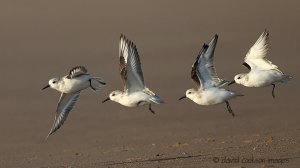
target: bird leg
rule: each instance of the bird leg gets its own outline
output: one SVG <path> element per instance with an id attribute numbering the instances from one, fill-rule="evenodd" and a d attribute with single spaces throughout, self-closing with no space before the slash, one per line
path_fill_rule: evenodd
<path id="1" fill-rule="evenodd" d="M 227 108 L 229 113 L 234 117 L 235 115 L 232 110 L 230 106 L 228 101 L 225 101 Z"/>
<path id="2" fill-rule="evenodd" d="M 151 104 L 149 104 L 149 109 L 151 113 L 155 114 L 155 111 L 151 108 Z"/>
<path id="3" fill-rule="evenodd" d="M 272 91 L 272 95 L 274 99 L 275 97 L 275 93 L 274 92 L 275 88 L 275 84 L 272 84 L 273 88 Z"/>

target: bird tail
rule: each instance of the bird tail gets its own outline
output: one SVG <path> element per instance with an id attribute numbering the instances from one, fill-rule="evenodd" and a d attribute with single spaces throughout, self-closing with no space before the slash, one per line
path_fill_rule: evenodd
<path id="1" fill-rule="evenodd" d="M 107 84 L 100 79 L 102 78 L 97 77 L 93 77 L 91 80 L 91 88 L 95 91 L 99 91 L 102 87 L 106 85 Z"/>
<path id="2" fill-rule="evenodd" d="M 281 82 L 285 84 L 292 79 L 292 76 L 291 75 L 283 74 L 283 78 L 282 78 Z"/>
<path id="3" fill-rule="evenodd" d="M 238 97 L 244 96 L 244 95 L 239 93 L 233 92 L 232 91 L 232 96 L 233 98 Z"/>
<path id="4" fill-rule="evenodd" d="M 155 95 L 151 97 L 150 100 L 155 103 L 157 104 L 161 104 L 165 103 L 159 96 Z"/>
<path id="5" fill-rule="evenodd" d="M 237 93 L 236 92 L 235 97 L 245 96 L 243 94 Z"/>

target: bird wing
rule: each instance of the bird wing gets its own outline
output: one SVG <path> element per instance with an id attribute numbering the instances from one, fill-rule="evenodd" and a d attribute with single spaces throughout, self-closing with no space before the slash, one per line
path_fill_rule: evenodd
<path id="1" fill-rule="evenodd" d="M 87 69 L 83 66 L 75 66 L 77 67 L 72 68 L 67 76 L 68 80 L 69 79 L 75 78 L 82 75 L 86 75 L 87 73 Z"/>
<path id="2" fill-rule="evenodd" d="M 255 43 L 250 49 L 246 55 L 246 56 L 244 60 L 245 63 L 242 65 L 245 65 L 248 69 L 251 68 L 250 70 L 253 69 L 268 70 L 272 69 L 276 69 L 279 68 L 266 58 L 268 49 L 269 34 L 268 30 L 265 30 L 258 39 Z"/>
<path id="3" fill-rule="evenodd" d="M 220 79 L 217 75 L 216 69 L 213 64 L 214 54 L 215 49 L 217 44 L 218 39 L 218 35 L 215 35 L 213 39 L 210 42 L 206 51 L 202 52 L 200 52 L 197 58 L 196 63 L 197 61 L 196 69 L 197 75 L 202 85 L 201 84 L 201 89 L 206 89 L 212 87 L 220 87 L 229 82 L 222 79 Z"/>
<path id="4" fill-rule="evenodd" d="M 121 35 L 120 40 L 119 52 L 120 62 L 120 72 L 124 85 L 124 91 L 132 92 L 137 91 L 143 90 L 145 86 L 144 83 L 144 79 L 139 55 L 136 46 L 133 42 L 129 40 L 123 35 Z"/>
<path id="5" fill-rule="evenodd" d="M 200 58 L 201 57 L 205 54 L 206 50 L 207 52 L 208 45 L 204 43 L 202 48 L 199 53 L 196 59 L 196 60 L 192 66 L 191 75 L 192 80 L 196 83 L 197 87 L 201 89 L 202 87 L 203 89 L 203 81 L 201 81 L 201 79 L 198 67 Z"/>
<path id="6" fill-rule="evenodd" d="M 80 95 L 80 91 L 75 93 L 71 93 L 65 94 L 67 93 L 62 93 L 60 98 L 59 101 L 57 108 L 54 122 L 52 127 L 47 137 L 47 138 L 53 133 L 61 127 L 66 119 L 69 113 L 72 109 L 77 101 Z"/>

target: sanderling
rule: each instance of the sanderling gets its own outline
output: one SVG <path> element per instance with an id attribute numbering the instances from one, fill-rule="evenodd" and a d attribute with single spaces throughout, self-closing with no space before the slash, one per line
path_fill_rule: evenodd
<path id="1" fill-rule="evenodd" d="M 108 98 L 102 101 L 103 103 L 109 100 L 114 101 L 128 107 L 134 107 L 144 105 L 149 105 L 149 110 L 153 113 L 155 113 L 151 107 L 151 103 L 161 104 L 165 102 L 161 99 L 154 93 L 145 86 L 144 79 L 141 66 L 139 55 L 135 44 L 131 41 L 127 39 L 123 34 L 120 38 L 119 49 L 119 57 L 120 61 L 119 68 L 121 76 L 124 86 L 124 90 L 122 91 L 117 90 L 110 93 Z"/>
<path id="2" fill-rule="evenodd" d="M 220 79 L 217 75 L 216 70 L 213 64 L 214 52 L 218 38 L 216 34 L 209 44 L 210 45 L 204 44 L 202 49 L 199 53 L 195 62 L 192 67 L 191 77 L 196 84 L 198 89 L 191 88 L 186 91 L 186 95 L 178 99 L 180 100 L 187 97 L 196 103 L 200 105 L 213 105 L 223 103 L 225 102 L 229 113 L 234 117 L 235 115 L 232 110 L 229 104 L 228 100 L 235 97 L 240 96 L 244 96 L 220 87 L 228 83 L 228 81 Z"/>
<path id="3" fill-rule="evenodd" d="M 90 87 L 93 91 L 97 91 L 101 89 L 105 84 L 105 83 L 101 81 L 101 79 L 97 77 L 93 77 L 89 74 L 87 72 L 86 68 L 82 66 L 79 66 L 75 67 L 70 70 L 69 74 L 61 78 L 54 78 L 49 80 L 48 85 L 41 89 L 43 90 L 49 87 L 50 87 L 62 93 L 61 94 L 58 104 L 55 117 L 54 123 L 49 133 L 46 138 L 47 139 L 48 137 L 62 126 L 67 117 L 69 112 L 71 111 L 78 99 L 80 95 L 80 92 L 85 89 Z"/>
<path id="4" fill-rule="evenodd" d="M 285 74 L 278 69 L 279 68 L 266 58 L 268 49 L 269 33 L 266 29 L 261 35 L 254 45 L 251 47 L 246 56 L 244 59 L 244 61 L 243 65 L 249 69 L 251 71 L 248 73 L 242 73 L 235 76 L 233 81 L 228 84 L 229 85 L 236 83 L 243 85 L 247 87 L 263 87 L 272 85 L 273 86 L 272 93 L 273 98 L 275 98 L 275 92 L 274 94 L 275 84 L 276 82 L 287 83 L 292 77 L 289 75 Z"/>

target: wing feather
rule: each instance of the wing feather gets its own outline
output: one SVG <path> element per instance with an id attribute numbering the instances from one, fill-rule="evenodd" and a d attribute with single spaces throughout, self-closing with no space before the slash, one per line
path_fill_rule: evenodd
<path id="1" fill-rule="evenodd" d="M 197 70 L 199 78 L 202 84 L 202 89 L 204 89 L 212 87 L 220 87 L 224 85 L 229 82 L 219 78 L 217 74 L 216 69 L 213 64 L 214 57 L 214 53 L 217 43 L 218 39 L 218 35 L 215 35 L 213 39 L 210 42 L 207 50 L 198 60 L 198 65 Z"/>
<path id="2" fill-rule="evenodd" d="M 192 79 L 196 84 L 198 88 L 202 88 L 202 83 L 204 82 L 200 81 L 200 80 L 198 69 L 198 68 L 200 57 L 202 57 L 205 53 L 207 51 L 208 45 L 204 43 L 201 50 L 200 51 L 193 65 L 192 64 L 191 77 Z"/>
<path id="3" fill-rule="evenodd" d="M 75 78 L 82 75 L 86 75 L 87 73 L 87 69 L 83 66 L 75 66 L 77 67 L 72 68 L 67 76 L 68 80 L 69 79 Z"/>
<path id="4" fill-rule="evenodd" d="M 139 90 L 143 90 L 145 86 L 144 83 L 144 79 L 139 55 L 136 46 L 133 42 L 129 40 L 123 35 L 121 35 L 120 42 L 120 48 L 119 52 L 120 62 L 120 70 L 121 76 L 125 85 L 125 91 L 131 92 Z"/>
<path id="5" fill-rule="evenodd" d="M 66 120 L 69 113 L 72 109 L 77 101 L 80 95 L 80 92 L 75 92 L 77 93 L 70 93 L 68 94 L 62 93 L 60 98 L 56 112 L 55 119 L 52 127 L 47 137 L 47 138 L 56 131 L 62 126 L 65 120 Z"/>
<path id="6" fill-rule="evenodd" d="M 269 46 L 269 34 L 268 30 L 265 30 L 258 39 L 255 43 L 250 49 L 247 54 L 244 60 L 251 68 L 252 69 L 268 70 L 272 69 L 276 69 L 279 68 L 266 58 Z"/>

